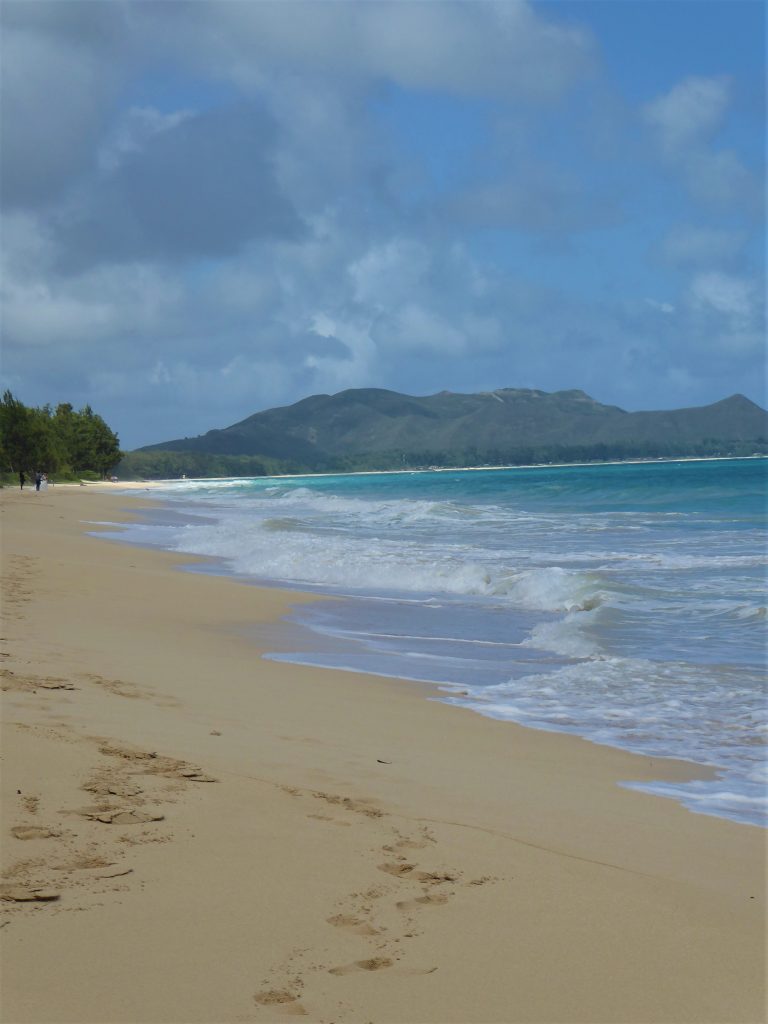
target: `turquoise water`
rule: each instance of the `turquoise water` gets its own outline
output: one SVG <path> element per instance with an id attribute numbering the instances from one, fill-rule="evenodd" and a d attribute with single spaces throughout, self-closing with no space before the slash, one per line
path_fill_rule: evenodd
<path id="1" fill-rule="evenodd" d="M 444 684 L 447 700 L 492 717 L 583 735 L 595 741 L 659 756 L 688 758 L 718 768 L 715 781 L 645 787 L 678 799 L 691 809 L 754 824 L 765 823 L 767 720 L 765 682 L 766 462 L 762 460 L 715 461 L 179 482 L 162 489 L 166 512 L 130 529 L 130 540 L 217 557 L 222 572 L 336 595 L 338 600 L 302 608 L 296 617 L 315 637 L 301 656 L 276 653 L 276 657 Z"/>

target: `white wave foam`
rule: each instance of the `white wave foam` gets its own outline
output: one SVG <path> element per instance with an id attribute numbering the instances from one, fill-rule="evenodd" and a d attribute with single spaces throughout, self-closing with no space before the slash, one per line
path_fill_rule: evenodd
<path id="1" fill-rule="evenodd" d="M 549 672 L 519 677 L 492 686 L 464 688 L 463 694 L 446 697 L 448 701 L 468 706 L 485 715 L 551 730 L 576 733 L 597 742 L 649 755 L 680 758 L 719 768 L 718 778 L 682 784 L 658 783 L 632 786 L 676 798 L 692 810 L 722 815 L 755 824 L 763 823 L 767 807 L 765 761 L 755 762 L 755 749 L 760 740 L 760 724 L 767 716 L 760 679 L 719 665 L 708 668 L 682 663 L 660 663 L 645 659 L 599 656 Z"/>
<path id="2" fill-rule="evenodd" d="M 603 579 L 595 573 L 569 570 L 554 566 L 520 572 L 505 582 L 504 591 L 517 603 L 532 610 L 573 612 L 593 610 L 602 603 L 604 596 L 602 589 Z"/>
<path id="3" fill-rule="evenodd" d="M 571 658 L 590 658 L 598 655 L 601 650 L 599 642 L 591 636 L 585 628 L 590 622 L 583 616 L 588 613 L 577 614 L 571 613 L 561 620 L 541 623 L 533 627 L 528 637 L 522 642 L 522 646 L 538 650 L 549 651 Z"/>
<path id="4" fill-rule="evenodd" d="M 284 581 L 351 588 L 490 596 L 529 610 L 551 612 L 587 611 L 599 606 L 607 596 L 606 581 L 596 572 L 548 567 L 518 571 L 506 565 L 476 560 L 479 553 L 460 545 L 437 547 L 376 537 L 363 538 L 341 531 L 308 529 L 302 521 L 288 516 L 248 523 L 227 520 L 214 524 L 191 524 L 169 536 L 170 543 L 176 550 L 224 558 L 238 574 Z"/>
<path id="5" fill-rule="evenodd" d="M 683 785 L 663 782 L 651 783 L 624 782 L 625 788 L 673 798 L 693 812 L 727 818 L 747 825 L 768 826 L 768 798 L 763 787 L 759 789 L 742 782 L 731 773 L 725 773 L 723 777 L 708 782 L 692 781 Z M 735 784 L 733 789 L 722 789 L 723 782 Z"/>
<path id="6" fill-rule="evenodd" d="M 514 648 L 523 646 L 522 642 L 518 643 L 477 639 L 450 637 L 435 635 L 425 635 L 398 633 L 379 633 L 375 632 L 335 630 L 335 635 L 365 640 L 370 639 L 388 639 L 402 641 L 408 640 L 425 641 L 431 643 L 444 643 L 454 645 L 474 645 L 484 647 Z"/>
<path id="7" fill-rule="evenodd" d="M 192 496 L 197 492 L 205 494 L 211 492 L 223 491 L 235 489 L 244 489 L 254 482 L 249 478 L 209 478 L 207 479 L 193 479 L 160 481 L 157 488 L 157 493 L 167 494 L 171 496 L 177 493 L 183 493 L 187 496 Z"/>
<path id="8" fill-rule="evenodd" d="M 645 560 L 666 569 L 680 570 L 695 569 L 756 568 L 768 565 L 768 556 L 762 553 L 745 555 L 687 554 L 653 553 L 645 555 Z"/>

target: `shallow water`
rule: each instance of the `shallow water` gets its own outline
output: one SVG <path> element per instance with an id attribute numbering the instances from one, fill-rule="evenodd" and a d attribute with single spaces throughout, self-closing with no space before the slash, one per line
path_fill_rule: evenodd
<path id="1" fill-rule="evenodd" d="M 577 733 L 596 741 L 658 756 L 685 757 L 720 769 L 714 781 L 644 788 L 675 797 L 691 809 L 757 825 L 766 822 L 765 740 L 768 727 L 765 685 L 766 462 L 760 459 L 676 463 L 175 482 L 152 494 L 163 499 L 166 509 L 127 529 L 127 540 L 216 557 L 219 572 L 337 595 L 338 601 L 302 606 L 295 617 L 316 635 L 315 649 L 273 657 L 447 684 L 446 699 L 490 716 L 543 728 Z"/>

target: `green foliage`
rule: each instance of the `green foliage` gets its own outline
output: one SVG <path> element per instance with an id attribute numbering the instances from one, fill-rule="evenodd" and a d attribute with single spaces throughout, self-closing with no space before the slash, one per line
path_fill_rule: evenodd
<path id="1" fill-rule="evenodd" d="M 22 471 L 30 475 L 37 470 L 60 476 L 82 475 L 89 472 L 102 479 L 111 471 L 120 458 L 119 439 L 103 420 L 88 405 L 78 412 L 69 404 L 60 404 L 54 413 L 49 406 L 38 408 L 25 407 L 10 391 L 5 391 L 0 402 L 0 464 L 3 472 L 17 474 Z"/>
<path id="2" fill-rule="evenodd" d="M 281 460 L 260 456 L 215 454 L 197 451 L 139 450 L 125 454 L 116 471 L 124 479 L 164 479 L 278 475 L 309 473 L 332 473 L 439 468 L 460 468 L 470 466 L 492 466 L 574 463 L 686 457 L 743 456 L 768 453 L 766 440 L 738 442 L 710 439 L 701 444 L 638 442 L 632 444 L 544 445 L 482 450 L 476 449 L 406 452 L 399 450 L 332 457 L 320 455 L 313 459 Z"/>
<path id="3" fill-rule="evenodd" d="M 198 452 L 154 451 L 134 451 L 124 455 L 115 472 L 122 478 L 137 479 L 174 479 L 183 477 L 194 478 L 200 477 L 257 476 L 267 475 L 286 471 L 278 460 L 255 456 L 233 455 L 221 455 Z"/>

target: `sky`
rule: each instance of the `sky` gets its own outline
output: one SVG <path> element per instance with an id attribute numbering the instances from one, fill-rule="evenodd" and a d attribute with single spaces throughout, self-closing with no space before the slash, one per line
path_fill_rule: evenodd
<path id="1" fill-rule="evenodd" d="M 224 427 L 260 410 L 352 387 L 382 387 L 417 395 L 512 388 L 583 389 L 599 401 L 631 410 L 703 405 L 739 392 L 765 405 L 765 4 L 760 0 L 493 0 L 325 0 L 272 2 L 187 0 L 4 0 L 0 6 L 0 201 L 2 384 L 28 405 L 89 404 L 118 432 L 124 449 Z"/>

